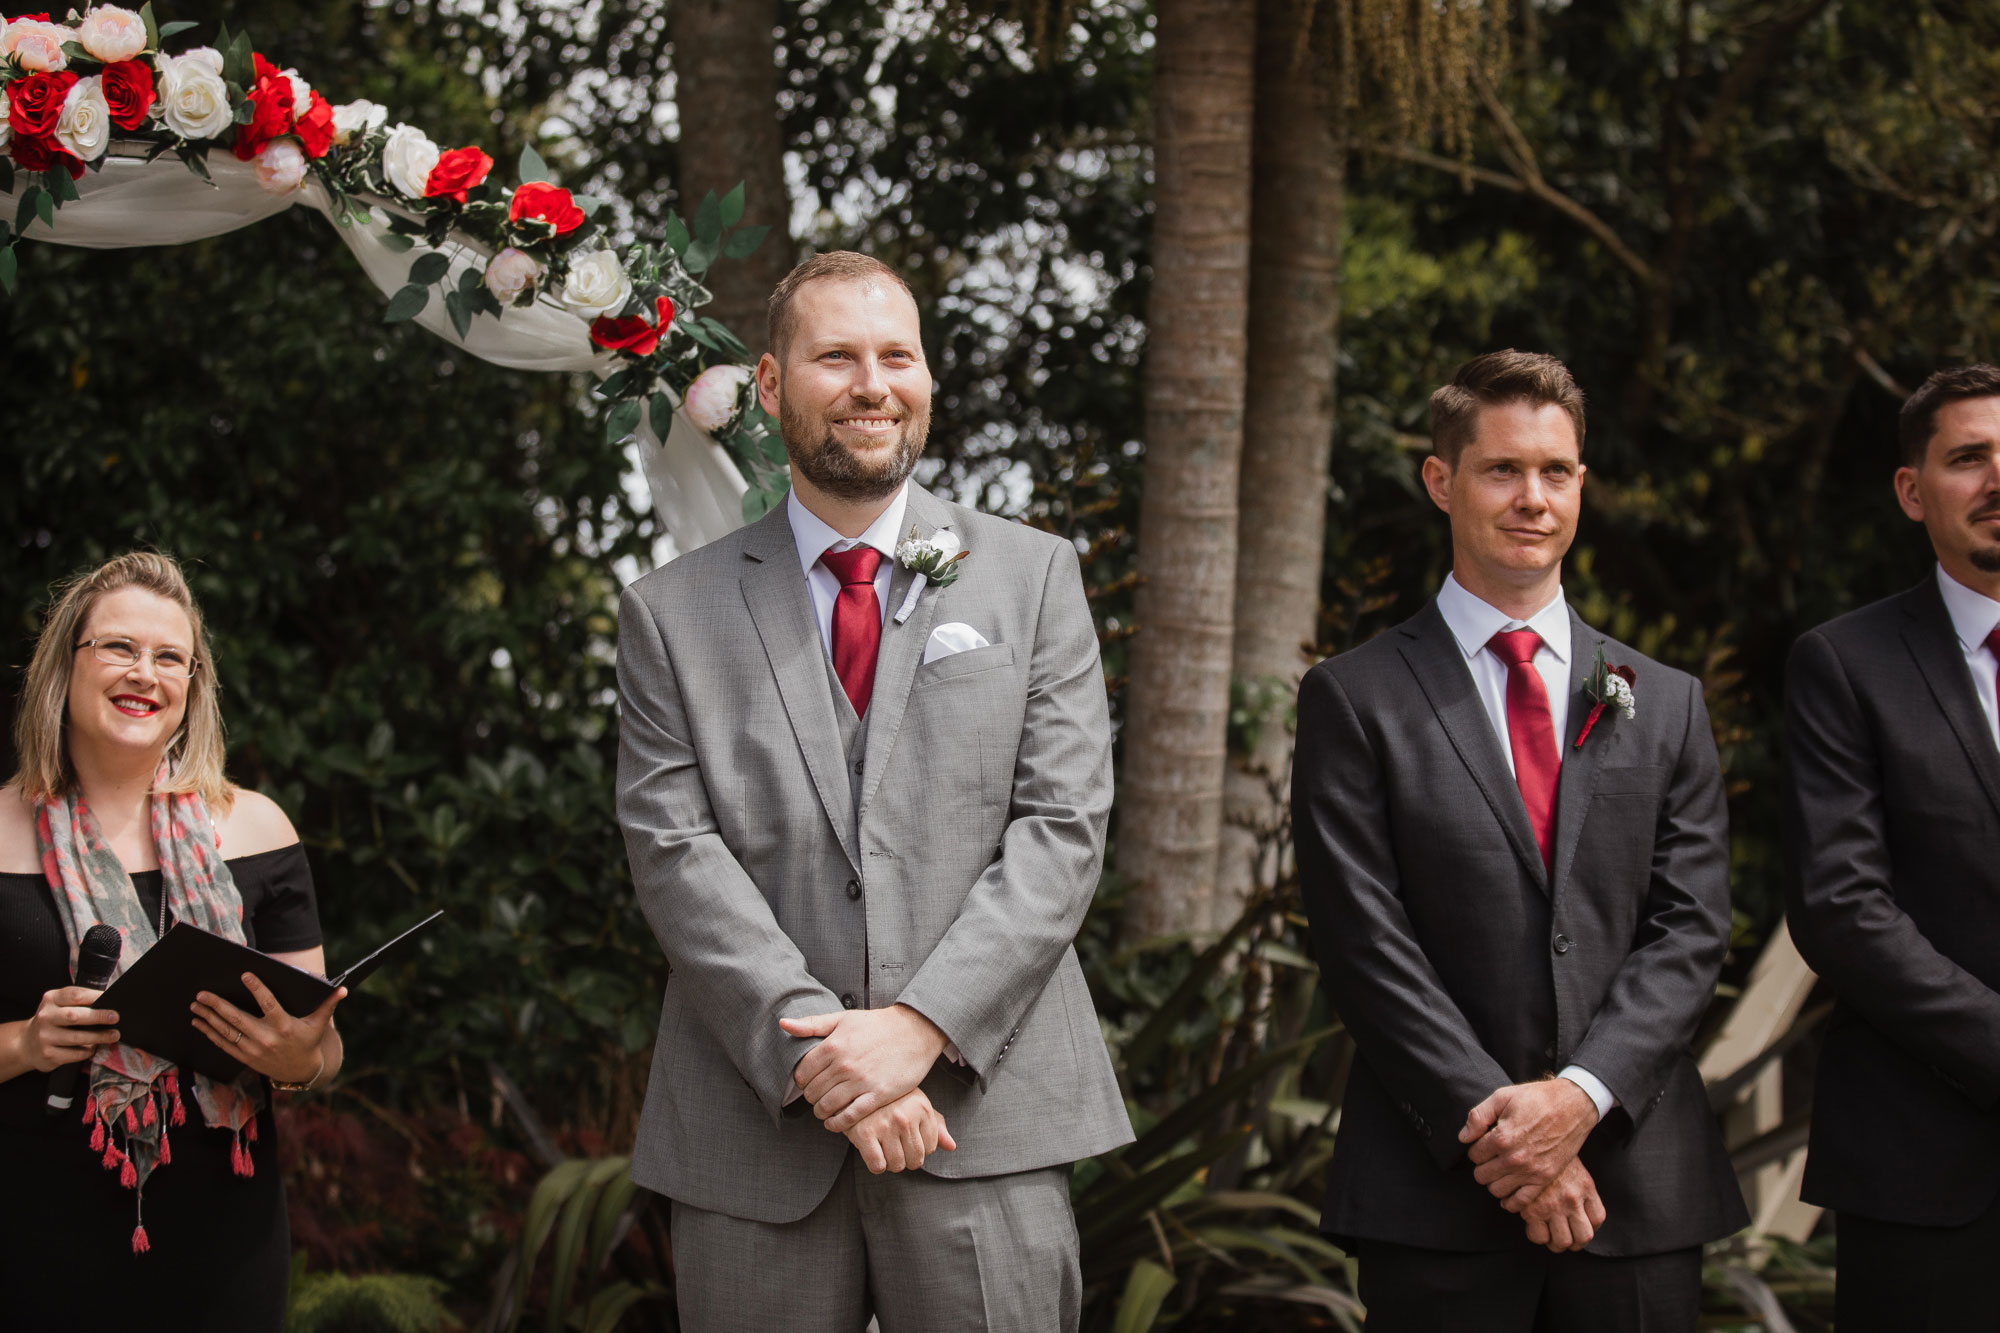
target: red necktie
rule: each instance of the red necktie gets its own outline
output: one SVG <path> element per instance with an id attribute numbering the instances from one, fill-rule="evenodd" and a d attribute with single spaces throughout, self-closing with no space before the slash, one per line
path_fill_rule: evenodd
<path id="1" fill-rule="evenodd" d="M 1536 631 L 1525 629 L 1496 633 L 1487 645 L 1508 667 L 1506 702 L 1509 739 L 1517 784 L 1546 869 L 1553 871 L 1553 839 L 1559 758 L 1545 683 L 1532 661 L 1543 640 Z"/>
<path id="2" fill-rule="evenodd" d="M 1985 646 L 1996 658 L 2000 658 L 2000 625 L 1996 625 L 1983 642 Z M 2000 685 L 2000 680 L 1995 683 Z"/>
<path id="3" fill-rule="evenodd" d="M 882 619 L 874 582 L 882 554 L 872 547 L 858 546 L 843 552 L 825 551 L 820 560 L 842 583 L 832 614 L 832 660 L 838 677 L 858 716 L 865 714 L 870 700 L 882 628 Z"/>

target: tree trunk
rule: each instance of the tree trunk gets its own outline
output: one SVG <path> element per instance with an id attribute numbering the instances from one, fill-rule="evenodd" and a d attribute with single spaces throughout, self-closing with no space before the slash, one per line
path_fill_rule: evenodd
<path id="1" fill-rule="evenodd" d="M 1305 0 L 1260 0 L 1258 18 L 1248 386 L 1240 485 L 1233 663 L 1234 678 L 1259 719 L 1251 746 L 1229 768 L 1212 927 L 1227 928 L 1260 883 L 1273 883 L 1279 870 L 1276 840 L 1288 783 L 1292 738 L 1287 719 L 1316 634 L 1324 547 L 1329 460 L 1333 430 L 1345 153 L 1335 127 L 1331 65 L 1324 21 L 1305 43 L 1300 20 Z"/>
<path id="2" fill-rule="evenodd" d="M 1155 218 L 1146 377 L 1146 448 L 1139 521 L 1137 620 L 1127 695 L 1117 866 L 1130 887 L 1124 914 L 1125 930 L 1137 936 L 1207 928 L 1217 865 L 1231 665 L 1239 471 L 1245 387 L 1255 27 L 1253 10 L 1239 0 L 1160 0 L 1157 9 L 1154 103 Z"/>
<path id="3" fill-rule="evenodd" d="M 784 148 L 777 107 L 778 76 L 775 43 L 778 15 L 777 0 L 674 0 L 671 11 L 677 101 L 681 131 L 679 148 L 681 208 L 688 215 L 708 190 L 723 196 L 741 180 L 746 188 L 743 225 L 770 225 L 774 230 L 747 260 L 721 259 L 705 280 L 716 298 L 703 313 L 722 321 L 757 355 L 765 343 L 765 303 L 773 287 L 793 267 L 794 251 L 789 231 L 790 201 L 784 178 Z"/>

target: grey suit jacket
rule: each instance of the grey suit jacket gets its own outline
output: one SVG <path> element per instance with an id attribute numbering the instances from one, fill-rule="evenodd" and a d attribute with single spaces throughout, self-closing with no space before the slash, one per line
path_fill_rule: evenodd
<path id="1" fill-rule="evenodd" d="M 1475 1181 L 1458 1134 L 1470 1109 L 1499 1086 L 1532 1080 L 1574 1062 L 1602 1079 L 1619 1101 L 1581 1151 L 1609 1214 L 1589 1249 L 1605 1256 L 1667 1252 L 1729 1234 L 1748 1221 L 1689 1046 L 1713 992 L 1729 934 L 1727 815 L 1716 754 L 1698 682 L 1594 631 L 1572 612 L 1572 686 L 1557 797 L 1553 876 L 1545 868 L 1514 779 L 1461 651 L 1434 602 L 1399 628 L 1313 669 L 1301 686 L 1292 801 L 1301 885 L 1325 981 L 1358 1046 L 1343 1105 L 1322 1226 L 1333 1234 L 1449 1250 L 1495 1250 L 1524 1245 L 1524 1226 Z M 1591 709 L 1582 689 L 1600 644 L 1610 664 L 1636 668 L 1634 718 L 1607 710 L 1580 749 L 1575 743 Z"/>
<path id="2" fill-rule="evenodd" d="M 924 1170 L 947 1177 L 994 1175 L 1070 1162 L 1131 1141 L 1131 1131 L 1072 942 L 1096 888 L 1111 794 L 1110 729 L 1097 643 L 1073 547 L 1047 534 L 946 503 L 913 484 L 906 512 L 920 537 L 949 527 L 969 550 L 952 587 L 926 586 L 905 624 L 894 620 L 914 577 L 899 566 L 891 587 L 858 783 L 851 782 L 820 638 L 784 508 L 637 581 L 621 600 L 619 813 L 638 898 L 671 967 L 632 1169 L 638 1183 L 693 1206 L 770 1223 L 805 1217 L 832 1186 L 849 1144 L 810 1115 L 783 1112 L 795 1064 L 815 1043 L 786 1036 L 777 1019 L 904 1002 L 936 1022 L 965 1058 L 963 1071 L 941 1063 L 922 1084 L 960 1146 L 928 1158 Z M 969 623 L 990 645 L 919 665 L 934 625 Z"/>

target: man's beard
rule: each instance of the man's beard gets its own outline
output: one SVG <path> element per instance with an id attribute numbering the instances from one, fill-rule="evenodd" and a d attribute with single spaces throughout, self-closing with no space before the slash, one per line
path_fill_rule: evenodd
<path id="1" fill-rule="evenodd" d="M 2000 575 L 2000 544 L 1976 546 L 1968 552 L 1967 558 L 1974 567 L 1984 573 Z M 2000 503 L 1990 502 L 1970 518 L 1974 525 L 1984 519 L 2000 516 Z"/>
<path id="2" fill-rule="evenodd" d="M 882 499 L 894 493 L 911 474 L 926 445 L 929 421 L 928 412 L 900 418 L 894 451 L 885 462 L 873 462 L 857 457 L 834 439 L 832 422 L 781 400 L 780 429 L 792 466 L 817 489 L 837 499 L 862 503 Z M 875 411 L 890 412 L 886 404 Z"/>

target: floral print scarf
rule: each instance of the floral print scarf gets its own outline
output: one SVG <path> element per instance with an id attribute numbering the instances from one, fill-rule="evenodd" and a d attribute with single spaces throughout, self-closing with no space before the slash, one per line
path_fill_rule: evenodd
<path id="1" fill-rule="evenodd" d="M 185 1123 L 181 1075 L 174 1065 L 129 1045 L 100 1046 L 92 1058 L 82 1120 L 93 1127 L 90 1145 L 106 1169 L 119 1173 L 121 1184 L 135 1191 L 134 1253 L 149 1250 L 141 1209 L 146 1178 L 172 1161 L 168 1128 Z M 43 800 L 38 808 L 37 825 L 43 872 L 51 888 L 74 970 L 80 942 L 93 924 L 103 923 L 118 929 L 123 943 L 116 972 L 121 973 L 158 940 L 157 926 L 147 915 L 129 876 L 80 794 Z M 197 793 L 155 793 L 150 799 L 151 831 L 162 875 L 164 911 L 172 918 L 244 944 L 243 904 L 221 852 L 207 806 Z M 227 1085 L 195 1073 L 191 1092 L 206 1124 L 232 1132 L 231 1161 L 236 1175 L 254 1174 L 246 1142 L 256 1141 L 256 1117 L 266 1098 L 261 1078 L 247 1068 Z"/>

